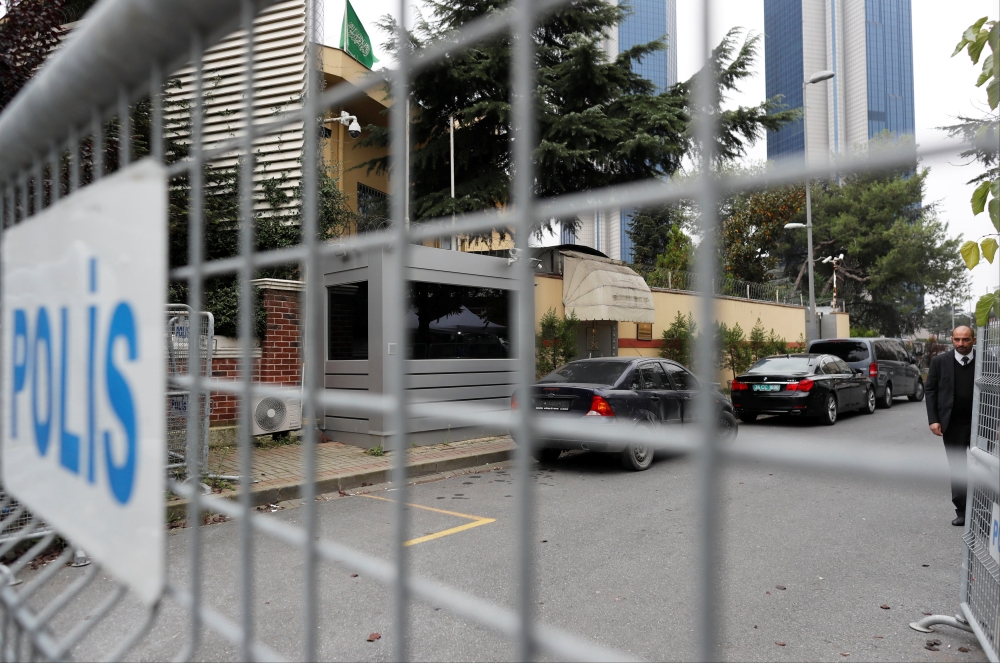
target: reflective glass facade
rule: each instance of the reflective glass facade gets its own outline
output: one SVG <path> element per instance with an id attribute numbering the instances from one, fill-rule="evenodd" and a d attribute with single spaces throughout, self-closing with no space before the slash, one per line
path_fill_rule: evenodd
<path id="1" fill-rule="evenodd" d="M 886 130 L 896 136 L 915 134 L 912 45 L 911 0 L 867 0 L 865 4 L 866 16 L 866 42 L 868 97 L 868 133 L 871 138 Z"/>
<path id="2" fill-rule="evenodd" d="M 619 51 L 660 39 L 666 36 L 667 49 L 648 56 L 635 65 L 636 71 L 656 85 L 659 90 L 663 90 L 677 82 L 676 57 L 675 41 L 676 37 L 676 0 L 623 0 L 620 4 L 629 6 L 633 12 L 619 25 L 618 35 Z"/>
<path id="3" fill-rule="evenodd" d="M 766 96 L 770 98 L 781 95 L 785 106 L 789 108 L 800 108 L 803 104 L 803 88 L 802 0 L 764 0 L 765 42 Z M 792 154 L 804 152 L 804 133 L 802 120 L 798 120 L 785 126 L 777 132 L 768 132 L 767 139 L 768 160 Z"/>

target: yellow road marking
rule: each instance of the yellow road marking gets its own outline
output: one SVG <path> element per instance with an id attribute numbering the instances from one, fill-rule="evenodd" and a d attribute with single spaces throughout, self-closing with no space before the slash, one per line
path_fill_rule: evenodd
<path id="1" fill-rule="evenodd" d="M 483 525 L 495 522 L 494 518 L 487 518 L 429 507 L 417 504 L 406 503 L 406 506 L 457 517 L 463 518 L 472 521 L 466 524 L 416 538 L 404 542 L 404 547 L 410 546 L 436 539 Z M 366 494 L 359 495 L 359 496 L 377 500 L 396 503 L 396 500 Z"/>

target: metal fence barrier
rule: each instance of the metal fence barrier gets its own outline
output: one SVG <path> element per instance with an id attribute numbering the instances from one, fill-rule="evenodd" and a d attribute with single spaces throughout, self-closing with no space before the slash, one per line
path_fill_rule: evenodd
<path id="1" fill-rule="evenodd" d="M 303 507 L 299 525 L 280 521 L 251 509 L 251 407 L 240 408 L 240 498 L 236 502 L 205 496 L 191 483 L 172 482 L 169 489 L 189 500 L 190 570 L 182 580 L 171 579 L 160 602 L 150 607 L 138 627 L 108 647 L 107 660 L 121 659 L 142 638 L 166 602 L 184 612 L 189 630 L 178 638 L 177 660 L 197 658 L 204 628 L 233 643 L 240 660 L 318 659 L 319 566 L 337 563 L 384 583 L 391 591 L 395 659 L 409 659 L 413 600 L 427 601 L 512 639 L 517 661 L 542 655 L 579 660 L 626 660 L 628 655 L 541 623 L 534 606 L 535 514 L 530 452 L 534 439 L 556 433 L 595 442 L 628 436 L 658 448 L 695 454 L 698 464 L 697 604 L 689 612 L 696 630 L 699 661 L 718 659 L 722 596 L 719 590 L 721 501 L 720 476 L 726 463 L 769 461 L 793 468 L 888 478 L 908 477 L 938 487 L 942 478 L 934 465 L 937 455 L 881 453 L 864 446 L 833 448 L 802 443 L 720 446 L 713 423 L 714 402 L 706 391 L 698 398 L 699 426 L 649 431 L 559 423 L 538 419 L 529 407 L 505 414 L 411 402 L 405 387 L 405 352 L 384 352 L 391 388 L 384 395 L 326 391 L 323 380 L 324 289 L 320 278 L 321 257 L 385 246 L 389 263 L 384 326 L 402 330 L 406 309 L 405 267 L 410 245 L 430 239 L 509 228 L 517 249 L 527 255 L 532 225 L 542 219 L 569 217 L 602 209 L 694 200 L 701 210 L 697 283 L 714 283 L 718 275 L 716 260 L 717 200 L 733 192 L 912 163 L 915 153 L 905 149 L 853 156 L 832 165 L 779 164 L 764 175 L 734 176 L 716 171 L 713 153 L 718 116 L 711 68 L 705 67 L 696 89 L 694 130 L 703 149 L 698 158 L 700 176 L 678 181 L 652 180 L 539 200 L 533 189 L 534 103 L 533 29 L 561 0 L 514 0 L 507 9 L 472 21 L 447 40 L 413 52 L 401 46 L 395 69 L 323 91 L 309 74 L 301 108 L 255 116 L 254 17 L 271 3 L 266 0 L 102 0 L 0 117 L 0 217 L 5 228 L 20 224 L 85 184 L 81 145 L 95 145 L 91 182 L 107 172 L 105 125 L 113 119 L 128 138 L 130 104 L 147 98 L 152 106 L 151 156 L 168 163 L 171 175 L 189 178 L 189 262 L 170 276 L 188 285 L 190 311 L 203 311 L 205 280 L 226 275 L 238 277 L 240 302 L 238 328 L 242 366 L 240 381 L 225 381 L 194 373 L 172 378 L 197 403 L 211 391 L 236 395 L 244 404 L 261 395 L 297 395 L 299 390 L 252 383 L 253 294 L 250 282 L 258 270 L 281 265 L 297 265 L 307 277 L 303 295 L 304 419 L 314 422 L 327 406 L 387 415 L 392 441 L 395 500 L 390 559 L 385 561 L 319 535 L 316 499 L 316 427 L 306 426 L 302 440 Z M 409 225 L 404 177 L 393 177 L 389 227 L 333 243 L 317 241 L 318 116 L 387 82 L 392 94 L 390 155 L 394 172 L 403 172 L 406 156 L 407 100 L 412 78 L 457 51 L 505 34 L 512 36 L 512 202 L 508 207 Z M 516 598 L 511 609 L 495 605 L 466 592 L 411 574 L 406 545 L 410 520 L 406 460 L 410 419 L 443 415 L 467 424 L 508 427 L 520 441 L 515 460 L 517 535 L 511 543 Z M 99 574 L 96 562 L 63 592 L 38 604 L 29 601 L 62 567 L 54 562 L 22 588 L 0 587 L 0 658 L 63 660 L 121 601 L 127 590 L 116 582 L 88 612 L 89 620 L 69 626 L 53 620 Z M 255 142 L 298 122 L 304 131 L 302 245 L 270 251 L 255 251 L 253 178 Z M 302 631 L 297 650 L 278 651 L 255 633 L 255 539 L 260 536 L 282 542 L 303 554 Z M 204 50 L 238 27 L 244 32 L 245 76 L 234 113 L 235 135 L 208 148 L 202 141 Z M 239 155 L 239 256 L 208 260 L 204 243 L 204 165 L 233 154 Z M 227 617 L 204 592 L 200 517 L 205 508 L 229 516 L 239 523 L 236 606 Z M 192 72 L 190 153 L 171 162 L 163 152 L 162 81 L 184 68 Z M 517 392 L 526 396 L 534 378 L 534 274 L 529 260 L 510 266 L 517 279 L 514 344 L 517 360 Z M 200 476 L 201 418 L 187 417 L 187 476 Z M 712 291 L 702 291 L 696 316 L 700 328 L 710 328 L 715 318 Z M 696 372 L 712 375 L 717 349 L 707 342 L 697 347 Z M 714 4 L 705 0 L 699 45 L 707 57 Z M 15 573 L 53 541 L 50 533 L 10 564 Z M 946 142 L 920 150 L 923 157 L 958 153 L 962 145 Z M 117 169 L 135 157 L 126 139 L 118 145 Z M 188 347 L 188 362 L 198 365 L 204 350 L 197 342 Z M 52 187 L 43 186 L 66 162 L 69 174 Z M 315 49 L 307 48 L 309 72 L 317 71 Z M 0 544 L 0 555 L 11 553 L 17 540 Z M 407 15 L 406 0 L 400 0 L 399 15 Z M 31 520 L 22 531 L 28 533 L 39 525 Z M 69 560 L 70 548 L 57 560 Z"/>
<path id="2" fill-rule="evenodd" d="M 802 306 L 803 300 L 801 293 L 790 284 L 780 285 L 769 283 L 754 283 L 732 278 L 720 277 L 713 280 L 712 294 L 735 298 Z M 689 292 L 701 292 L 696 273 L 680 270 L 670 270 L 665 273 L 657 272 L 644 273 L 643 277 L 651 287 L 663 288 Z"/>
<path id="3" fill-rule="evenodd" d="M 168 384 L 167 399 L 167 471 L 187 470 L 188 434 L 189 418 L 195 418 L 200 443 L 197 447 L 200 468 L 204 468 L 207 462 L 211 403 L 208 394 L 201 394 L 198 400 L 192 400 L 189 390 L 176 384 L 175 379 L 192 375 L 190 360 L 190 340 L 195 337 L 200 349 L 200 365 L 195 371 L 201 378 L 210 378 L 212 374 L 212 359 L 214 347 L 214 315 L 210 312 L 202 312 L 197 318 L 196 326 L 192 336 L 192 316 L 188 305 L 171 304 L 167 306 L 165 334 Z"/>

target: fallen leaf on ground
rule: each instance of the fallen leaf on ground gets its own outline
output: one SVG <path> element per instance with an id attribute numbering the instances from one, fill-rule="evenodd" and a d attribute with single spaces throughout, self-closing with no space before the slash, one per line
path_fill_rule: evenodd
<path id="1" fill-rule="evenodd" d="M 775 641 L 775 645 L 783 647 L 787 645 L 785 644 L 787 643 L 779 641 Z"/>
<path id="2" fill-rule="evenodd" d="M 369 635 L 367 639 L 368 642 L 373 642 L 381 638 L 381 634 L 377 632 L 374 632 Z"/>
<path id="3" fill-rule="evenodd" d="M 932 612 L 924 611 L 921 613 L 926 616 L 930 616 L 933 614 Z"/>
<path id="4" fill-rule="evenodd" d="M 966 653 L 970 652 L 970 650 L 968 647 L 962 646 L 963 647 L 959 647 L 958 650 L 959 652 Z"/>
<path id="5" fill-rule="evenodd" d="M 883 604 L 879 607 L 881 607 L 881 609 L 888 610 L 890 609 L 890 606 L 887 604 Z"/>
<path id="6" fill-rule="evenodd" d="M 940 651 L 936 646 L 932 645 L 925 645 L 925 649 L 930 651 L 934 651 L 935 652 Z"/>
<path id="7" fill-rule="evenodd" d="M 926 644 L 931 645 L 938 646 L 942 644 L 942 641 L 938 639 L 934 639 L 930 640 L 927 640 Z"/>
<path id="8" fill-rule="evenodd" d="M 884 639 L 884 636 L 872 636 L 876 639 Z"/>
<path id="9" fill-rule="evenodd" d="M 776 589 L 781 590 L 786 590 L 786 587 L 782 585 L 776 585 Z"/>
<path id="10" fill-rule="evenodd" d="M 764 592 L 768 595 L 769 595 L 772 593 L 769 591 Z"/>
<path id="11" fill-rule="evenodd" d="M 847 657 L 850 656 L 850 653 L 842 652 L 840 655 L 843 657 Z"/>
<path id="12" fill-rule="evenodd" d="M 354 578 L 358 577 L 358 575 L 357 573 L 353 573 L 349 575 L 351 576 L 350 577 Z"/>

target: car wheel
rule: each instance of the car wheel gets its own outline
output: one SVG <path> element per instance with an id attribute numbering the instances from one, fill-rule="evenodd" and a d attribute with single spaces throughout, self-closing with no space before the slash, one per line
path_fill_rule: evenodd
<path id="1" fill-rule="evenodd" d="M 832 394 L 828 394 L 824 402 L 822 410 L 820 414 L 820 422 L 824 425 L 831 426 L 835 424 L 837 419 L 837 402 L 835 398 Z"/>
<path id="2" fill-rule="evenodd" d="M 632 471 L 642 471 L 648 469 L 651 465 L 654 454 L 654 449 L 645 442 L 635 441 L 631 441 L 621 454 L 622 464 L 625 469 Z M 637 425 L 636 430 L 647 432 L 651 430 L 651 425 L 648 423 L 641 423 Z"/>
<path id="3" fill-rule="evenodd" d="M 887 383 L 885 389 L 883 396 L 879 401 L 878 406 L 883 409 L 888 409 L 892 407 L 893 401 L 893 396 L 892 387 L 891 383 Z"/>
<path id="4" fill-rule="evenodd" d="M 725 443 L 730 442 L 736 439 L 738 432 L 738 425 L 736 419 L 733 414 L 724 411 L 720 414 L 719 425 L 719 440 Z"/>
<path id="5" fill-rule="evenodd" d="M 909 400 L 914 402 L 918 402 L 923 400 L 925 391 L 924 386 L 922 380 L 918 380 L 914 394 L 908 396 Z"/>
<path id="6" fill-rule="evenodd" d="M 548 448 L 541 448 L 532 452 L 532 457 L 538 461 L 544 463 L 552 463 L 557 461 L 563 450 Z"/>
<path id="7" fill-rule="evenodd" d="M 864 400 L 864 404 L 860 410 L 863 414 L 873 414 L 876 409 L 876 396 L 873 388 L 869 387 L 866 391 L 866 394 Z"/>
<path id="8" fill-rule="evenodd" d="M 756 421 L 759 415 L 755 413 L 740 413 L 738 416 L 741 421 L 747 423 L 752 423 Z"/>

